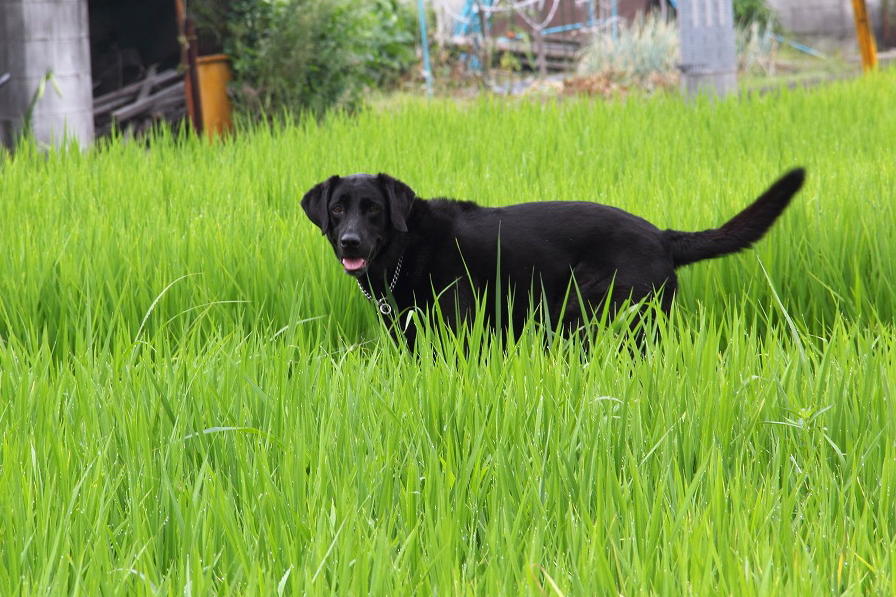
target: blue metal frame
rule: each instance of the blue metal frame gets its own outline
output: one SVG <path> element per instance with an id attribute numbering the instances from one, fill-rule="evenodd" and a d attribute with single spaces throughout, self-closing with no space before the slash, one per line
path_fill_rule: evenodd
<path id="1" fill-rule="evenodd" d="M 423 62 L 423 73 L 426 85 L 427 95 L 432 97 L 433 91 L 433 79 L 428 45 L 428 38 L 425 13 L 424 0 L 418 0 L 418 14 L 421 37 L 422 54 Z"/>
<path id="2" fill-rule="evenodd" d="M 614 42 L 618 39 L 618 0 L 611 0 L 611 35 Z"/>
<path id="3" fill-rule="evenodd" d="M 476 0 L 466 0 L 462 8 L 460 16 L 454 27 L 453 34 L 457 36 L 466 36 L 480 32 L 480 23 L 476 15 Z M 543 35 L 547 35 L 577 30 L 596 25 L 600 22 L 596 14 L 596 0 L 588 0 L 588 21 L 545 28 L 541 31 Z M 477 56 L 464 53 L 462 57 L 469 60 L 469 67 L 475 70 L 481 68 Z M 481 4 L 490 7 L 495 5 L 498 0 L 481 0 Z M 618 7 L 618 0 L 612 0 L 612 8 L 615 15 Z M 615 19 L 613 23 L 614 37 L 617 26 Z"/>
<path id="4" fill-rule="evenodd" d="M 475 16 L 476 0 L 466 0 L 463 7 L 460 15 L 463 20 L 458 20 L 454 28 L 454 35 L 459 36 L 464 36 L 479 32 L 480 30 L 479 20 Z M 541 31 L 545 35 L 580 29 L 592 26 L 599 21 L 596 17 L 596 0 L 589 0 L 588 5 L 588 20 L 584 22 L 576 23 L 547 28 Z M 494 6 L 496 0 L 481 0 L 481 4 L 489 7 Z M 612 0 L 613 15 L 617 14 L 618 0 Z"/>
<path id="5" fill-rule="evenodd" d="M 590 23 L 575 23 L 571 24 L 553 27 L 543 29 L 542 32 L 543 35 L 547 35 L 569 31 L 581 29 L 587 27 L 591 25 Z"/>
<path id="6" fill-rule="evenodd" d="M 464 36 L 480 31 L 479 20 L 475 16 L 475 5 L 478 3 L 474 0 L 467 0 L 464 4 L 461 14 L 463 20 L 459 20 L 455 26 L 454 31 L 454 35 L 459 36 Z M 494 5 L 495 0 L 481 0 L 480 2 L 482 5 L 490 7 Z"/>
<path id="7" fill-rule="evenodd" d="M 786 44 L 801 52 L 802 52 L 821 59 L 827 59 L 828 57 L 821 52 L 801 43 L 783 37 L 777 34 L 771 36 L 779 42 Z"/>

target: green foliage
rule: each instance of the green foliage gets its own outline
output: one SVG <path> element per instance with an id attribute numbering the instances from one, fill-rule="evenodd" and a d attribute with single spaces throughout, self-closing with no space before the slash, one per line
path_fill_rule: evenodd
<path id="1" fill-rule="evenodd" d="M 365 13 L 366 23 L 362 29 L 367 38 L 366 44 L 369 50 L 364 61 L 369 72 L 369 77 L 377 86 L 388 86 L 396 84 L 399 77 L 406 73 L 416 61 L 416 53 L 415 49 L 417 26 L 417 15 L 413 4 L 407 0 L 367 0 L 369 7 Z"/>
<path id="2" fill-rule="evenodd" d="M 736 23 L 742 26 L 747 26 L 751 23 L 755 22 L 766 23 L 774 23 L 776 20 L 772 11 L 765 0 L 733 0 L 734 14 Z"/>
<path id="3" fill-rule="evenodd" d="M 747 26 L 736 28 L 736 38 L 738 62 L 738 67 L 741 72 L 769 74 L 773 72 L 778 48 L 778 43 L 773 34 L 773 24 L 766 22 L 753 21 Z"/>
<path id="4" fill-rule="evenodd" d="M 660 77 L 677 78 L 680 59 L 680 39 L 677 24 L 673 21 L 666 21 L 656 16 L 637 17 L 632 23 L 620 27 L 615 40 L 607 31 L 598 32 L 582 51 L 577 67 L 577 72 L 582 75 L 603 74 L 611 75 L 623 81 L 642 85 L 646 85 Z M 773 36 L 773 23 L 767 19 L 753 19 L 739 22 L 736 26 L 736 48 L 739 66 L 742 71 L 770 72 L 773 68 L 773 59 L 778 45 Z"/>
<path id="5" fill-rule="evenodd" d="M 674 21 L 667 21 L 655 16 L 639 16 L 629 25 L 619 27 L 618 35 L 615 40 L 607 31 L 600 31 L 582 53 L 578 67 L 578 73 L 586 74 L 614 73 L 635 81 L 643 81 L 652 74 L 668 74 L 677 72 L 677 65 L 679 61 L 679 38 L 677 26 Z"/>
<path id="6" fill-rule="evenodd" d="M 38 152 L 28 145 L 0 165 L 0 595 L 744 595 L 896 595 L 896 399 L 896 225 L 893 88 L 896 73 L 880 73 L 823 88 L 691 103 L 664 95 L 650 101 L 540 103 L 419 101 L 278 127 L 264 124 L 219 143 L 161 133 L 146 147 L 117 138 L 94 150 Z M 627 334 L 615 327 L 597 330 L 590 352 L 534 327 L 517 339 L 493 338 L 477 322 L 463 343 L 439 326 L 425 328 L 415 356 L 390 343 L 368 304 L 297 204 L 304 190 L 332 173 L 388 171 L 426 196 L 454 196 L 493 205 L 539 200 L 590 200 L 621 206 L 661 226 L 694 230 L 719 225 L 763 191 L 778 174 L 798 163 L 808 168 L 807 184 L 766 238 L 751 251 L 682 269 L 677 303 L 643 353 L 626 349 Z"/>
<path id="7" fill-rule="evenodd" d="M 201 27 L 212 33 L 219 39 L 224 51 L 231 56 L 235 77 L 234 91 L 239 106 L 254 116 L 307 111 L 320 115 L 329 108 L 356 109 L 366 88 L 393 84 L 415 61 L 414 38 L 415 22 L 412 7 L 400 0 L 278 0 L 274 1 L 232 0 L 228 2 L 201 2 L 194 8 Z"/>

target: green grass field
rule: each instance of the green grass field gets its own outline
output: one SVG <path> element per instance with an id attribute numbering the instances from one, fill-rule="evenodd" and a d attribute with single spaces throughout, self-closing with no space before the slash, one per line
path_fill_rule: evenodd
<path id="1" fill-rule="evenodd" d="M 896 595 L 896 166 L 896 77 L 880 75 L 818 89 L 688 105 L 672 98 L 606 103 L 408 102 L 328 121 L 251 131 L 219 145 L 161 135 L 148 147 L 119 141 L 86 153 L 25 151 L 0 163 L 0 595 Z M 677 305 L 643 355 L 620 349 L 618 328 L 599 331 L 591 351 L 533 329 L 516 340 L 477 336 L 470 351 L 438 326 L 425 333 L 416 356 L 389 342 L 368 305 L 297 205 L 307 187 L 333 173 L 386 171 L 408 182 L 422 196 L 450 195 L 491 205 L 544 199 L 591 200 L 620 206 L 666 228 L 703 229 L 725 222 L 788 167 L 805 165 L 809 182 L 757 250 L 683 269 Z"/>

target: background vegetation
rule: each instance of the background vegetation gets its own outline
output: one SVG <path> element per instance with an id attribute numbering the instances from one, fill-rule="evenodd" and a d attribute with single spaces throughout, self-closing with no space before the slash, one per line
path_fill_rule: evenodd
<path id="1" fill-rule="evenodd" d="M 773 11 L 768 5 L 766 0 L 734 0 L 733 5 L 735 20 L 740 26 L 748 26 L 752 23 L 757 22 L 764 24 L 770 24 L 776 21 Z"/>
<path id="2" fill-rule="evenodd" d="M 148 148 L 116 139 L 91 152 L 19 153 L 0 162 L 0 594 L 109 595 L 303 594 L 670 595 L 893 594 L 896 589 L 896 407 L 896 310 L 892 142 L 896 129 L 889 74 L 820 89 L 689 104 L 666 96 L 638 102 L 497 103 L 407 102 L 389 108 L 257 128 L 223 143 L 159 134 Z M 618 349 L 625 336 L 614 328 L 599 330 L 591 352 L 533 329 L 518 339 L 490 338 L 475 330 L 469 352 L 438 326 L 425 332 L 418 355 L 391 344 L 367 304 L 297 205 L 309 186 L 333 173 L 390 171 L 425 196 L 450 195 L 493 205 L 532 200 L 593 200 L 624 207 L 666 228 L 701 229 L 723 222 L 794 164 L 808 167 L 809 183 L 757 250 L 685 269 L 675 312 L 643 355 Z"/>
<path id="3" fill-rule="evenodd" d="M 231 58 L 235 79 L 230 91 L 241 113 L 255 120 L 265 115 L 313 113 L 319 116 L 331 108 L 356 110 L 369 90 L 396 87 L 402 78 L 408 78 L 416 61 L 419 41 L 416 3 L 406 0 L 191 0 L 190 12 L 197 19 L 205 51 L 225 51 Z M 618 40 L 611 39 L 606 31 L 596 36 L 583 51 L 577 70 L 581 74 L 599 74 L 648 90 L 675 85 L 678 73 L 678 35 L 675 20 L 661 21 L 655 12 L 624 27 Z M 770 36 L 775 20 L 764 0 L 735 0 L 734 7 L 738 28 L 738 52 L 743 70 L 768 71 L 778 43 Z M 448 84 L 456 84 L 462 60 L 450 52 L 435 53 L 448 62 L 440 69 Z M 501 67 L 514 71 L 520 68 L 510 54 L 505 54 Z"/>
<path id="4" fill-rule="evenodd" d="M 405 0 L 269 0 L 200 0 L 190 3 L 204 37 L 216 40 L 219 48 L 231 56 L 235 80 L 233 94 L 244 114 L 257 118 L 264 114 L 313 112 L 318 115 L 331 108 L 354 109 L 358 107 L 365 89 L 394 85 L 396 81 L 416 60 L 415 42 L 416 14 L 414 7 Z"/>

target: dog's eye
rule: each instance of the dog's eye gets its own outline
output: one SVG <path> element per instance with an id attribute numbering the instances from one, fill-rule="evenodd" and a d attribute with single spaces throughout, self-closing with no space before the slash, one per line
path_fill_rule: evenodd
<path id="1" fill-rule="evenodd" d="M 377 204 L 371 204 L 368 209 L 368 213 L 372 215 L 376 215 L 380 213 L 382 210 L 381 206 Z"/>
<path id="2" fill-rule="evenodd" d="M 336 205 L 331 208 L 331 213 L 336 216 L 340 216 L 344 214 L 344 207 L 341 205 Z"/>

